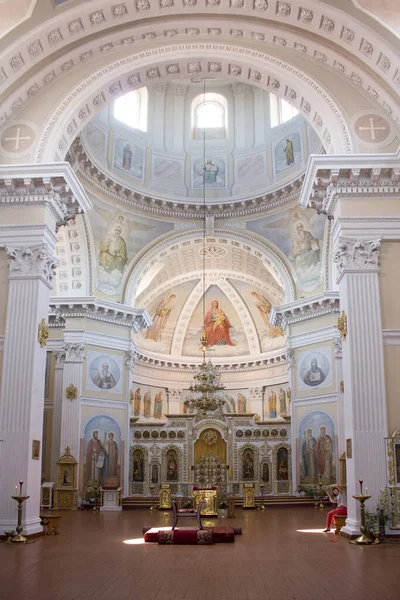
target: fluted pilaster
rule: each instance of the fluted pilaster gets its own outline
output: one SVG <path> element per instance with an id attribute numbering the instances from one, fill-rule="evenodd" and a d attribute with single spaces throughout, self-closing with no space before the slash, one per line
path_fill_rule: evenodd
<path id="1" fill-rule="evenodd" d="M 80 402 L 82 390 L 82 375 L 84 355 L 84 344 L 80 341 L 76 341 L 76 335 L 73 336 L 73 341 L 69 341 L 69 334 L 71 333 L 66 331 L 64 335 L 65 342 L 63 349 L 65 352 L 65 357 L 63 375 L 61 410 L 60 450 L 59 451 L 60 455 L 64 453 L 67 446 L 69 446 L 72 454 L 79 461 L 80 419 Z M 76 388 L 76 398 L 71 399 L 67 397 L 67 388 L 72 385 Z M 78 468 L 82 468 L 81 464 Z"/>
<path id="2" fill-rule="evenodd" d="M 359 491 L 359 478 L 364 481 L 372 498 L 367 505 L 371 511 L 375 508 L 379 492 L 386 484 L 385 475 L 386 471 L 385 448 L 384 440 L 387 435 L 387 422 L 384 371 L 381 314 L 378 276 L 379 266 L 379 242 L 374 241 L 339 242 L 338 256 L 340 305 L 347 315 L 347 335 L 342 344 L 342 361 L 344 388 L 343 406 L 344 420 L 344 438 L 352 440 L 352 458 L 347 458 L 347 476 L 348 518 L 344 532 L 355 534 L 359 528 L 358 506 L 351 496 Z"/>
<path id="3" fill-rule="evenodd" d="M 57 351 L 52 353 L 56 360 L 54 372 L 53 410 L 52 411 L 52 432 L 51 457 L 50 480 L 55 482 L 56 468 L 56 461 L 61 457 L 60 448 L 61 422 L 63 389 L 63 374 L 65 355 L 65 351 Z"/>
<path id="4" fill-rule="evenodd" d="M 16 503 L 11 497 L 19 480 L 23 480 L 23 491 L 31 497 L 25 505 L 23 520 L 24 531 L 29 534 L 42 531 L 39 518 L 40 502 L 41 460 L 32 460 L 32 440 L 42 441 L 42 434 L 44 399 L 44 381 L 46 357 L 46 349 L 38 342 L 38 325 L 42 319 L 47 320 L 50 288 L 41 268 L 37 269 L 32 259 L 35 255 L 35 249 L 21 248 L 14 248 L 14 254 L 10 259 L 10 273 L 7 304 L 6 331 L 4 346 L 0 400 L 0 436 L 4 456 L 1 463 L 0 510 L 0 531 L 16 527 Z M 18 261 L 21 268 L 15 268 Z M 26 266 L 31 263 L 31 270 Z"/>

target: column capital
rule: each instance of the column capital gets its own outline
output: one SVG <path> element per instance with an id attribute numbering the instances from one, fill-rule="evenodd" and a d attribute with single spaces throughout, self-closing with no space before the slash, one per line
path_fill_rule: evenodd
<path id="1" fill-rule="evenodd" d="M 125 364 L 129 371 L 133 371 L 136 359 L 136 354 L 134 351 L 130 351 L 126 353 L 128 354 L 127 355 L 125 360 Z"/>
<path id="2" fill-rule="evenodd" d="M 288 348 L 286 349 L 285 350 L 285 356 L 288 366 L 288 368 L 293 368 L 295 364 L 295 353 L 294 349 Z"/>
<path id="3" fill-rule="evenodd" d="M 170 400 L 180 401 L 182 392 L 182 389 L 171 388 L 167 388 L 167 392 Z"/>
<path id="4" fill-rule="evenodd" d="M 46 246 L 43 245 L 38 247 L 29 247 L 25 246 L 17 247 L 7 247 L 6 250 L 8 256 L 10 257 L 8 261 L 10 271 L 9 278 L 22 278 L 26 279 L 33 278 L 41 278 L 44 282 L 50 286 L 52 280 L 55 275 L 55 269 L 59 261 L 51 254 Z"/>
<path id="5" fill-rule="evenodd" d="M 381 240 L 339 240 L 334 255 L 334 261 L 337 267 L 337 283 L 339 283 L 345 273 L 379 272 L 379 259 L 381 247 Z"/>
<path id="6" fill-rule="evenodd" d="M 161 93 L 164 94 L 167 92 L 168 87 L 168 83 L 160 82 L 155 84 L 155 89 L 156 91 Z"/>
<path id="7" fill-rule="evenodd" d="M 55 369 L 62 369 L 63 367 L 66 356 L 66 352 L 63 350 L 52 351 L 53 358 L 54 356 L 56 360 Z"/>
<path id="8" fill-rule="evenodd" d="M 177 84 L 170 84 L 169 88 L 172 94 L 172 95 L 177 96 L 185 97 L 187 92 L 188 87 L 187 85 Z"/>
<path id="9" fill-rule="evenodd" d="M 236 83 L 232 83 L 231 86 L 232 92 L 234 96 L 242 94 L 246 93 L 245 92 L 245 84 L 240 82 L 234 82 Z"/>
<path id="10" fill-rule="evenodd" d="M 254 388 L 250 388 L 249 391 L 249 396 L 251 400 L 258 400 L 262 399 L 263 389 L 262 387 L 256 387 Z"/>
<path id="11" fill-rule="evenodd" d="M 68 362 L 80 363 L 84 361 L 84 356 L 85 344 L 81 343 L 68 342 L 63 344 L 63 349 L 65 353 L 65 361 Z"/>
<path id="12" fill-rule="evenodd" d="M 335 358 L 342 358 L 342 339 L 337 337 L 335 337 L 334 339 L 333 337 L 334 354 Z"/>

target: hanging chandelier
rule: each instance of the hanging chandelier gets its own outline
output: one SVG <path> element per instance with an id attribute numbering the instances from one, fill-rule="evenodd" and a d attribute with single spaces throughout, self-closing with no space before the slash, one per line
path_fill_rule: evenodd
<path id="1" fill-rule="evenodd" d="M 205 302 L 206 280 L 206 190 L 206 179 L 205 175 L 206 165 L 206 143 L 205 128 L 203 128 L 203 225 L 203 242 L 202 251 L 203 265 L 202 276 L 203 292 L 202 296 L 203 312 L 203 327 L 200 342 L 200 349 L 202 353 L 202 362 L 195 373 L 193 382 L 188 388 L 195 396 L 185 401 L 186 406 L 190 409 L 196 411 L 198 416 L 204 416 L 209 412 L 220 410 L 221 412 L 225 401 L 223 397 L 216 394 L 226 388 L 221 381 L 221 375 L 220 371 L 212 362 L 210 356 L 206 361 L 206 351 L 210 351 L 207 335 L 205 321 Z M 203 83 L 203 102 L 206 103 L 206 81 L 204 78 Z"/>

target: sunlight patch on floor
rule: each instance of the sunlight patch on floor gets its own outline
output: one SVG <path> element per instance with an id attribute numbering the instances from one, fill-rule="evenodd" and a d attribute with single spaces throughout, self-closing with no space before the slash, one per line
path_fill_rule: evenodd
<path id="1" fill-rule="evenodd" d="M 324 530 L 322 529 L 303 529 L 301 530 L 297 530 L 297 532 L 306 533 L 324 533 Z"/>

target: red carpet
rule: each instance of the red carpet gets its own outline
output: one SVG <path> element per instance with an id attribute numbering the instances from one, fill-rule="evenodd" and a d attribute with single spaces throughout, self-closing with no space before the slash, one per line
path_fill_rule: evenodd
<path id="1" fill-rule="evenodd" d="M 163 545 L 177 544 L 182 545 L 210 545 L 214 543 L 213 534 L 211 530 L 183 529 L 174 529 L 176 530 L 164 531 L 158 531 L 158 544 Z"/>
<path id="2" fill-rule="evenodd" d="M 235 534 L 242 534 L 241 528 L 235 528 L 223 526 L 207 528 L 203 531 L 192 528 L 177 528 L 172 531 L 170 527 L 165 527 L 143 528 L 144 537 L 144 541 L 162 544 L 201 544 L 224 543 L 234 543 Z"/>

